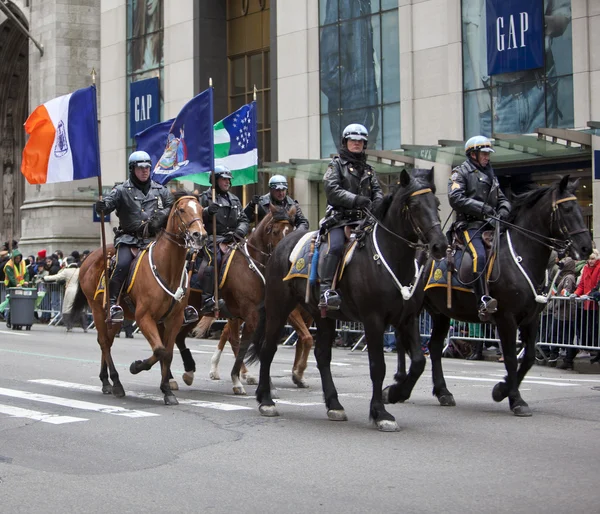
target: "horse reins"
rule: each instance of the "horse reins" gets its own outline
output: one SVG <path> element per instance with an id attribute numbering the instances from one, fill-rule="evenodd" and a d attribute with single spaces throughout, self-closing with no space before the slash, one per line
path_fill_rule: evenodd
<path id="1" fill-rule="evenodd" d="M 191 248 L 189 233 L 190 226 L 197 221 L 202 222 L 202 218 L 197 217 L 192 219 L 189 223 L 186 224 L 177 208 L 178 203 L 185 199 L 191 199 L 198 200 L 195 196 L 188 195 L 178 198 L 172 208 L 179 219 L 178 223 L 179 233 L 172 233 L 163 228 L 163 233 L 167 238 L 170 241 L 183 248 Z M 184 240 L 184 244 L 180 244 L 180 240 Z"/>

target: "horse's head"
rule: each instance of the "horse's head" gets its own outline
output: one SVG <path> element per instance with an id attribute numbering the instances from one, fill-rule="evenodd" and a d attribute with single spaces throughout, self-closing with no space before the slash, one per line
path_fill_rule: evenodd
<path id="1" fill-rule="evenodd" d="M 401 230 L 410 238 L 416 239 L 428 245 L 429 250 L 435 259 L 440 259 L 445 256 L 447 245 L 447 240 L 442 231 L 438 212 L 439 202 L 435 195 L 435 188 L 431 169 L 426 173 L 419 169 L 412 176 L 404 169 L 400 174 L 398 189 L 385 201 L 391 202 L 383 219 L 390 228 L 396 224 L 396 231 Z"/>
<path id="2" fill-rule="evenodd" d="M 568 247 L 575 258 L 577 259 L 581 258 L 585 259 L 591 254 L 593 247 L 593 242 L 590 233 L 585 224 L 580 206 L 579 205 L 575 193 L 579 184 L 579 180 L 569 181 L 569 175 L 566 175 L 556 184 L 552 186 L 551 225 L 551 236 L 566 242 Z"/>
<path id="3" fill-rule="evenodd" d="M 268 213 L 259 224 L 256 229 L 252 234 L 252 239 L 269 253 L 271 253 L 273 248 L 287 235 L 291 233 L 294 229 L 294 222 L 297 208 L 293 205 L 288 212 L 283 208 L 270 204 Z"/>
<path id="4" fill-rule="evenodd" d="M 182 246 L 196 250 L 200 250 L 204 245 L 207 235 L 202 219 L 202 208 L 196 196 L 190 195 L 185 195 L 177 198 L 172 206 L 166 229 L 166 234 L 178 240 L 183 242 Z"/>

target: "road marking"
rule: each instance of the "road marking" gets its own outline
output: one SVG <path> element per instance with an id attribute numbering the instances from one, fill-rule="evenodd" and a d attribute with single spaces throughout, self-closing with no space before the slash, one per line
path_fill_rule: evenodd
<path id="1" fill-rule="evenodd" d="M 278 404 L 296 406 L 302 407 L 315 406 L 325 406 L 324 402 L 297 402 L 284 400 L 274 399 L 274 403 Z"/>
<path id="2" fill-rule="evenodd" d="M 0 333 L 12 335 L 27 337 L 31 337 L 32 334 L 30 333 L 21 333 L 17 331 L 4 331 L 0 330 Z"/>
<path id="3" fill-rule="evenodd" d="M 125 409 L 125 408 L 76 400 L 17 390 L 0 388 L 0 395 L 58 405 L 76 409 L 88 410 L 108 414 L 133 418 L 160 416 L 154 413 Z"/>
<path id="4" fill-rule="evenodd" d="M 48 414 L 36 411 L 0 404 L 0 413 L 5 414 L 11 417 L 21 418 L 25 418 L 57 425 L 60 424 L 70 423 L 82 421 L 88 421 L 88 419 L 68 416 L 61 416 L 52 414 Z"/>
<path id="5" fill-rule="evenodd" d="M 191 353 L 204 354 L 210 354 L 210 355 L 214 354 L 214 351 L 210 351 L 194 350 L 190 350 Z"/>
<path id="6" fill-rule="evenodd" d="M 182 398 L 177 398 L 180 404 L 225 411 L 246 410 L 252 410 L 251 407 L 214 402 L 197 400 L 193 400 Z M 94 386 L 48 379 L 38 379 L 36 380 L 29 380 L 29 382 L 77 390 L 93 392 L 101 392 L 100 386 Z M 128 391 L 126 395 L 131 397 L 156 401 L 163 404 L 164 400 L 163 396 L 148 393 Z"/>
<path id="7" fill-rule="evenodd" d="M 521 382 L 524 383 L 542 385 L 548 385 L 562 387 L 577 387 L 579 384 L 566 383 L 562 382 L 540 381 L 526 379 Z M 452 379 L 470 381 L 498 382 L 498 379 L 486 378 L 473 377 L 453 376 L 445 376 L 446 379 Z"/>
<path id="8" fill-rule="evenodd" d="M 564 380 L 565 382 L 574 381 L 572 382 L 593 383 L 600 383 L 600 380 L 588 379 L 582 379 L 566 377 L 565 378 L 561 378 L 560 380 Z M 529 379 L 538 380 L 556 380 L 556 378 L 546 377 L 532 377 Z M 494 376 L 501 377 L 503 378 L 505 376 L 502 374 L 494 374 L 490 376 Z"/>

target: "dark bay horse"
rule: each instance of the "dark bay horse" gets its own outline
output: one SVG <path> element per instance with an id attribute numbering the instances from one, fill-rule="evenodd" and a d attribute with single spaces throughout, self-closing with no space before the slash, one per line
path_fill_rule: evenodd
<path id="1" fill-rule="evenodd" d="M 231 259 L 227 277 L 220 290 L 220 297 L 224 299 L 230 313 L 244 322 L 242 333 L 241 348 L 248 348 L 250 338 L 258 323 L 259 315 L 258 307 L 262 304 L 264 296 L 264 269 L 272 251 L 285 236 L 289 236 L 294 230 L 295 206 L 288 211 L 270 205 L 270 210 L 246 241 L 238 242 L 238 249 Z M 306 323 L 300 315 L 290 317 L 290 322 L 299 335 L 292 377 L 298 387 L 306 387 L 303 375 L 312 346 L 313 340 L 308 328 L 313 321 Z M 177 337 L 177 344 L 183 358 L 186 371 L 184 380 L 189 386 L 193 378 L 192 371 L 196 366 L 185 344 L 185 338 L 194 327 L 183 327 Z M 245 395 L 246 391 L 240 379 L 245 351 L 239 352 L 234 338 L 233 351 L 237 358 L 231 373 L 234 394 Z M 202 304 L 201 292 L 192 289 L 188 302 L 199 310 Z M 253 377 L 246 375 L 247 384 L 257 383 Z M 234 326 L 232 331 L 239 331 L 239 321 Z"/>
<path id="2" fill-rule="evenodd" d="M 494 386 L 492 396 L 497 403 L 508 397 L 510 410 L 517 416 L 531 416 L 531 410 L 520 394 L 519 385 L 535 361 L 535 345 L 540 315 L 545 307 L 544 298 L 546 291 L 546 269 L 551 250 L 568 250 L 573 257 L 587 258 L 592 249 L 592 242 L 575 195 L 578 181 L 570 182 L 568 176 L 550 186 L 541 187 L 519 196 L 513 204 L 513 212 L 500 241 L 490 280 L 490 294 L 498 300 L 498 311 L 491 317 L 499 333 L 507 375 L 504 380 Z M 447 291 L 445 287 L 437 287 L 424 290 L 429 273 L 423 275 L 413 299 L 413 309 L 418 312 L 423 304 L 431 316 L 433 328 L 429 345 L 433 377 L 433 392 L 442 406 L 455 406 L 455 401 L 444 380 L 441 360 L 444 340 L 448 332 L 451 318 L 471 323 L 479 323 L 477 302 L 474 294 L 453 289 L 451 308 L 447 308 Z M 406 400 L 404 352 L 398 347 L 399 370 L 395 377 L 395 384 L 384 390 L 384 399 L 392 403 Z M 518 367 L 516 347 L 517 328 L 525 348 L 524 358 Z M 404 342 L 405 331 L 401 322 L 398 326 L 400 342 Z M 425 268 L 430 271 L 432 263 L 430 259 Z"/>
<path id="3" fill-rule="evenodd" d="M 160 360 L 162 376 L 160 387 L 167 405 L 174 405 L 178 403 L 169 386 L 170 368 L 175 338 L 183 322 L 183 312 L 189 292 L 186 281 L 186 256 L 188 248 L 201 249 L 207 236 L 202 220 L 202 209 L 196 197 L 186 195 L 176 199 L 171 209 L 165 230 L 161 232 L 153 246 L 140 258 L 132 288 L 121 292 L 120 303 L 127 319 L 134 319 L 152 348 L 153 356 L 143 361 L 137 361 L 131 364 L 130 371 L 135 374 L 149 369 Z M 98 340 L 102 353 L 100 377 L 103 393 L 123 397 L 125 393 L 111 355 L 111 349 L 115 336 L 121 330 L 121 323 L 107 324 L 103 293 L 95 294 L 98 284 L 105 267 L 102 249 L 97 249 L 89 255 L 82 265 L 79 276 L 79 286 L 75 302 L 74 313 L 84 307 L 86 298 L 91 310 L 98 333 Z"/>
<path id="4" fill-rule="evenodd" d="M 382 398 L 382 387 L 386 369 L 383 350 L 383 336 L 385 328 L 399 319 L 405 304 L 404 296 L 410 297 L 410 285 L 415 276 L 415 249 L 422 246 L 418 241 L 426 244 L 435 258 L 444 256 L 447 247 L 446 238 L 441 230 L 437 202 L 432 181 L 413 177 L 405 170 L 400 173 L 400 183 L 394 192 L 386 196 L 376 214 L 379 220 L 364 237 L 365 246 L 356 250 L 337 288 L 343 298 L 340 311 L 329 311 L 326 318 L 322 318 L 318 309 L 319 285 L 312 286 L 309 303 L 305 303 L 306 279 L 299 278 L 283 281 L 290 268 L 290 254 L 303 234 L 293 234 L 282 241 L 275 250 L 267 266 L 265 306 L 261 313 L 261 323 L 252 341 L 250 360 L 260 357 L 260 373 L 257 397 L 260 412 L 265 416 L 278 416 L 271 392 L 270 369 L 282 329 L 289 314 L 298 304 L 302 305 L 315 320 L 317 331 L 315 354 L 321 378 L 328 419 L 342 421 L 348 419 L 339 400 L 330 369 L 336 319 L 363 322 L 367 342 L 373 391 L 370 406 L 370 416 L 381 431 L 396 431 L 398 426 L 393 416 L 386 411 Z M 410 377 L 416 382 L 425 367 L 425 357 L 411 361 Z M 417 335 L 413 339 L 418 345 L 418 328 L 415 323 L 414 329 Z"/>

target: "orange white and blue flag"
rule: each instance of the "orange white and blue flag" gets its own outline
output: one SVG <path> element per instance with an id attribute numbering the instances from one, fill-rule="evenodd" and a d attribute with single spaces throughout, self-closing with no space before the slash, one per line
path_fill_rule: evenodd
<path id="1" fill-rule="evenodd" d="M 30 136 L 22 155 L 21 171 L 30 184 L 42 184 L 64 182 L 100 176 L 100 165 L 96 95 L 96 86 L 91 86 L 51 100 L 37 107 L 30 115 L 25 123 L 25 130 Z"/>

